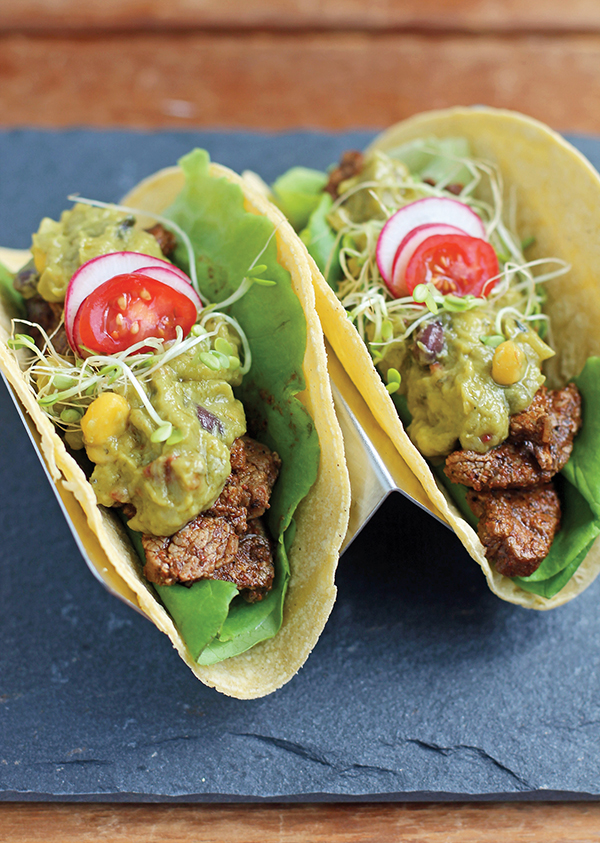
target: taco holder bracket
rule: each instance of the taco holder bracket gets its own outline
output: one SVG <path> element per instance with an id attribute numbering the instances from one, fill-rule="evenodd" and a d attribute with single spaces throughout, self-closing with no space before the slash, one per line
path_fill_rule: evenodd
<path id="1" fill-rule="evenodd" d="M 329 371 L 336 414 L 342 431 L 346 458 L 352 493 L 348 531 L 342 545 L 340 553 L 344 552 L 392 493 L 400 493 L 442 523 L 447 525 L 430 503 L 419 482 L 404 461 L 389 438 L 374 419 L 364 400 L 328 346 Z"/>

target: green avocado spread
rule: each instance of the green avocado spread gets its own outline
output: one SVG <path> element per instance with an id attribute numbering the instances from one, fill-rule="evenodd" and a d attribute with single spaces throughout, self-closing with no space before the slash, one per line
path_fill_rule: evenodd
<path id="1" fill-rule="evenodd" d="M 525 362 L 522 378 L 508 386 L 499 385 L 492 376 L 492 365 L 495 349 L 481 340 L 495 334 L 492 316 L 477 309 L 460 313 L 443 313 L 437 319 L 441 321 L 443 332 L 443 347 L 433 363 L 422 363 L 413 337 L 394 345 L 379 366 L 385 375 L 390 366 L 402 372 L 401 392 L 405 394 L 412 419 L 408 432 L 418 449 L 427 457 L 444 457 L 458 446 L 483 453 L 503 442 L 509 434 L 509 416 L 526 410 L 545 378 L 540 369 L 542 361 L 554 354 L 537 333 L 522 323 L 513 322 L 510 338 L 524 353 Z"/>
<path id="2" fill-rule="evenodd" d="M 96 464 L 90 480 L 100 504 L 131 503 L 137 512 L 129 522 L 131 529 L 156 535 L 171 535 L 197 515 L 211 506 L 219 495 L 231 470 L 230 449 L 234 440 L 245 433 L 246 425 L 243 406 L 233 395 L 232 387 L 242 382 L 239 367 L 214 371 L 202 362 L 192 349 L 159 367 L 145 382 L 145 388 L 152 405 L 162 419 L 179 432 L 174 441 L 153 442 L 151 437 L 156 428 L 134 387 L 116 387 L 115 392 L 125 398 L 130 408 L 127 422 L 96 444 L 84 441 L 89 458 Z M 235 341 L 223 324 L 219 333 L 234 345 Z"/>
<path id="3" fill-rule="evenodd" d="M 32 249 L 36 270 L 40 275 L 37 291 L 48 302 L 60 302 L 64 300 L 68 284 L 75 271 L 84 263 L 93 258 L 105 254 L 124 251 L 137 252 L 159 258 L 164 258 L 156 239 L 149 233 L 135 227 L 135 219 L 130 215 L 111 208 L 99 208 L 77 203 L 72 209 L 63 212 L 58 222 L 49 218 L 43 218 L 37 233 L 32 236 Z"/>

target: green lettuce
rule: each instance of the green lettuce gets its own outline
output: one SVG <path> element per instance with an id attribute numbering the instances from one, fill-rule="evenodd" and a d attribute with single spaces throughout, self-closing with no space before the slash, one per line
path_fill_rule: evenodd
<path id="1" fill-rule="evenodd" d="M 261 441 L 281 455 L 282 466 L 267 515 L 269 530 L 276 543 L 274 588 L 261 602 L 246 603 L 232 583 L 202 580 L 189 587 L 178 585 L 156 587 L 157 593 L 173 619 L 191 653 L 200 664 L 211 664 L 236 655 L 277 633 L 282 623 L 283 603 L 290 574 L 287 550 L 294 530 L 293 517 L 297 507 L 316 480 L 320 454 L 318 437 L 311 418 L 295 395 L 306 387 L 302 367 L 306 344 L 306 323 L 303 309 L 291 286 L 289 273 L 279 265 L 273 224 L 266 218 L 246 211 L 241 188 L 225 179 L 210 177 L 208 152 L 196 149 L 179 161 L 187 179 L 184 188 L 166 214 L 189 235 L 194 249 L 200 291 L 213 302 L 223 301 L 238 288 L 251 265 L 261 252 L 259 263 L 267 266 L 261 276 L 276 283 L 272 286 L 255 285 L 226 311 L 239 321 L 248 338 L 252 352 L 252 365 L 235 394 L 244 403 L 250 431 L 256 431 Z M 174 262 L 189 272 L 188 254 L 180 243 Z"/>
<path id="2" fill-rule="evenodd" d="M 20 293 L 15 290 L 13 284 L 13 274 L 0 262 L 0 299 L 5 308 L 7 313 L 14 317 L 21 316 L 25 316 L 24 300 Z"/>
<path id="3" fill-rule="evenodd" d="M 318 205 L 324 188 L 328 180 L 327 174 L 321 171 L 302 167 L 293 167 L 277 179 L 272 186 L 272 190 L 276 204 L 287 217 L 294 228 L 299 232 L 307 225 L 309 218 Z"/>

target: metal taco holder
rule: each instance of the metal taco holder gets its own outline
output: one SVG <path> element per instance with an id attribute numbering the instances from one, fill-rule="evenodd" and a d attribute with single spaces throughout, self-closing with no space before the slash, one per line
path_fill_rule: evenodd
<path id="1" fill-rule="evenodd" d="M 391 494 L 400 493 L 442 523 L 447 524 L 429 500 L 422 487 L 387 435 L 378 425 L 362 397 L 330 347 L 327 346 L 328 363 L 335 409 L 343 435 L 346 459 L 351 482 L 352 498 L 348 530 L 341 549 L 343 553 Z M 0 373 L 42 466 L 80 552 L 92 574 L 111 593 L 142 614 L 134 594 L 118 575 L 107 558 L 98 540 L 88 524 L 84 513 L 73 494 L 52 478 L 42 454 L 39 435 L 32 420 L 27 416 L 4 374 Z M 0 260 L 11 269 L 19 269 L 30 253 L 0 248 Z"/>

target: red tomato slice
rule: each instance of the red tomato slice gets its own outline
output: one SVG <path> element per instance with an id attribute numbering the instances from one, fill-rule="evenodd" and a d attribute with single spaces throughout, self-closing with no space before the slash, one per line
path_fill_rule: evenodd
<path id="1" fill-rule="evenodd" d="M 97 287 L 82 303 L 75 318 L 74 333 L 77 343 L 97 353 L 111 354 L 125 350 L 134 344 L 150 337 L 171 340 L 176 337 L 176 327 L 180 325 L 186 337 L 197 319 L 197 308 L 189 298 L 166 284 L 138 273 L 126 273 L 114 277 Z"/>
<path id="2" fill-rule="evenodd" d="M 416 286 L 423 283 L 433 283 L 442 294 L 485 296 L 490 294 L 495 284 L 486 283 L 499 274 L 499 266 L 497 256 L 492 246 L 484 240 L 466 235 L 447 235 L 441 234 L 429 237 L 418 246 L 407 265 L 404 278 L 408 289 L 411 294 Z"/>

